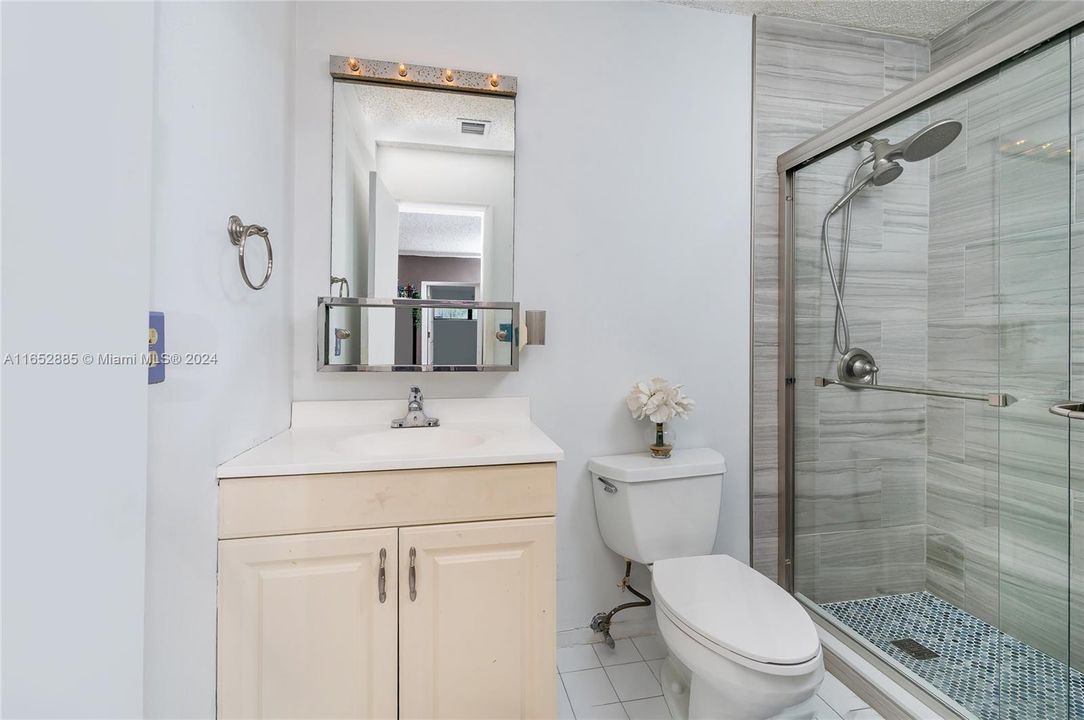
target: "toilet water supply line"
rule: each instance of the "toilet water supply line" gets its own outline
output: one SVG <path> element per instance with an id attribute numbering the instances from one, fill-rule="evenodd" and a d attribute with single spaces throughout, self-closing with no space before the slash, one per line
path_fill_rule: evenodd
<path id="1" fill-rule="evenodd" d="M 646 607 L 652 604 L 649 598 L 632 587 L 630 583 L 630 578 L 632 562 L 626 558 L 624 576 L 618 584 L 622 591 L 627 590 L 640 599 L 640 602 L 631 602 L 618 605 L 608 612 L 597 613 L 592 619 L 590 626 L 593 631 L 602 633 L 604 641 L 609 648 L 614 649 L 615 642 L 610 633 L 611 622 L 614 615 L 623 610 L 638 607 Z"/>

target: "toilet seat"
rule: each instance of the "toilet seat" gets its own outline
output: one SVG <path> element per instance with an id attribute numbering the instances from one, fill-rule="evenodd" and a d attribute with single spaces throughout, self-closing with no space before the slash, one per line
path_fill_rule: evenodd
<path id="1" fill-rule="evenodd" d="M 685 634 L 703 646 L 742 665 L 773 674 L 804 672 L 807 663 L 820 661 L 821 648 L 815 625 L 795 599 L 779 586 L 744 564 L 726 555 L 710 555 L 657 561 L 653 568 L 653 584 L 659 609 Z"/>

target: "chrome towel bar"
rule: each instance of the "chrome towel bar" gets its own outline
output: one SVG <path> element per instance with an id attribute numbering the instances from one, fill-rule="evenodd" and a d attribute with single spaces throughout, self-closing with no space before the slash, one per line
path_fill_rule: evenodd
<path id="1" fill-rule="evenodd" d="M 963 393 L 930 389 L 846 382 L 823 377 L 815 377 L 814 384 L 818 387 L 825 387 L 831 385 L 838 385 L 852 389 L 871 390 L 938 397 L 980 401 L 984 402 L 993 407 L 1006 407 L 1012 402 L 1012 398 L 1007 394 L 1003 393 L 981 394 Z"/>
<path id="2" fill-rule="evenodd" d="M 251 224 L 245 225 L 237 215 L 231 215 L 228 221 L 228 232 L 231 243 L 238 248 L 238 263 L 243 280 L 248 287 L 254 290 L 260 290 L 265 286 L 271 277 L 273 266 L 273 258 L 272 247 L 267 228 L 259 225 Z M 261 237 L 266 245 L 267 263 L 264 278 L 257 284 L 253 284 L 248 275 L 245 263 L 245 245 L 247 238 L 254 235 Z"/>
<path id="3" fill-rule="evenodd" d="M 1068 418 L 1074 420 L 1084 419 L 1084 402 L 1067 401 L 1066 402 L 1053 405 L 1049 409 L 1050 413 Z"/>

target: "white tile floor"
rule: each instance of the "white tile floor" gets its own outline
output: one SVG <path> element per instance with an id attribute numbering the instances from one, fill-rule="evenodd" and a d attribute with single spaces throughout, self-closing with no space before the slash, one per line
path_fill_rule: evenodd
<path id="1" fill-rule="evenodd" d="M 667 653 L 664 643 L 658 635 L 617 640 L 613 650 L 603 644 L 583 645 L 559 648 L 557 652 L 558 680 L 557 691 L 558 718 L 565 720 L 671 720 L 659 681 L 660 668 Z M 803 705 L 784 712 L 777 720 L 811 715 L 816 720 L 880 720 L 880 716 L 832 675 L 826 674 L 824 682 L 816 695 Z"/>

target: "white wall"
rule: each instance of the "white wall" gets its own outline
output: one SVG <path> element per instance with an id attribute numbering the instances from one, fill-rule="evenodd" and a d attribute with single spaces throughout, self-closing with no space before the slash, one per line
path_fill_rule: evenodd
<path id="1" fill-rule="evenodd" d="M 548 346 L 526 350 L 519 374 L 430 375 L 419 379 L 428 397 L 531 396 L 535 421 L 567 451 L 559 472 L 558 541 L 558 628 L 583 627 L 594 613 L 624 599 L 615 586 L 622 565 L 599 539 L 585 463 L 591 455 L 644 449 L 648 429 L 629 418 L 622 401 L 632 381 L 659 374 L 684 383 L 700 404 L 690 420 L 676 424 L 679 445 L 717 447 L 729 460 L 718 549 L 748 559 L 749 231 L 751 19 L 655 3 L 300 3 L 297 9 L 295 83 L 295 183 L 294 398 L 299 399 L 404 398 L 415 377 L 314 372 L 315 298 L 326 291 L 330 252 L 330 54 L 347 54 L 518 75 L 517 113 L 515 294 L 528 307 L 548 310 Z"/>
<path id="2" fill-rule="evenodd" d="M 369 231 L 369 276 L 368 285 L 370 296 L 380 298 L 393 298 L 397 296 L 399 247 L 399 209 L 395 198 L 382 180 L 382 173 L 370 172 L 369 187 L 370 226 Z M 374 365 L 393 365 L 395 360 L 395 321 L 396 311 L 389 308 L 378 308 L 367 313 L 368 341 L 362 352 L 363 360 Z"/>
<path id="3" fill-rule="evenodd" d="M 482 299 L 504 300 L 509 298 L 512 291 L 512 278 L 507 272 L 513 265 L 514 199 L 514 160 L 507 155 L 475 153 L 394 146 L 378 146 L 376 160 L 380 174 L 397 200 L 423 203 L 482 206 L 490 209 L 487 219 L 492 227 L 485 228 L 487 237 L 483 250 Z"/>
<path id="4" fill-rule="evenodd" d="M 394 146 L 378 146 L 376 160 L 382 178 L 398 201 L 443 204 L 480 206 L 486 209 L 485 213 L 480 300 L 506 300 L 513 296 L 513 278 L 509 272 L 513 265 L 514 199 L 514 159 L 507 154 L 454 152 L 421 148 Z M 482 357 L 487 364 L 510 364 L 511 343 L 498 343 L 495 338 L 498 322 L 508 321 L 508 313 L 484 312 L 482 316 Z"/>
<path id="5" fill-rule="evenodd" d="M 149 490 L 147 509 L 146 717 L 213 718 L 215 692 L 216 550 L 217 508 L 216 465 L 289 426 L 291 328 L 289 307 L 292 278 L 292 3 L 161 3 L 154 35 L 156 68 L 154 210 L 151 261 L 151 307 L 166 313 L 166 343 L 168 352 L 216 352 L 217 365 L 168 367 L 165 384 L 150 387 Z M 237 253 L 225 235 L 228 215 L 268 226 L 275 253 L 275 271 L 266 288 L 256 293 L 243 285 L 237 266 Z M 252 239 L 250 269 L 257 274 L 264 264 L 259 238 Z M 329 266 L 325 255 L 319 279 L 326 293 Z"/>
<path id="6" fill-rule="evenodd" d="M 4 2 L 2 6 L 2 290 L 3 352 L 141 353 L 146 351 L 150 210 L 154 6 L 147 4 L 28 4 Z M 2 527 L 2 711 L 4 717 L 138 717 L 142 714 L 143 670 L 147 371 L 144 365 L 106 367 L 81 363 L 75 366 L 3 366 Z"/>

